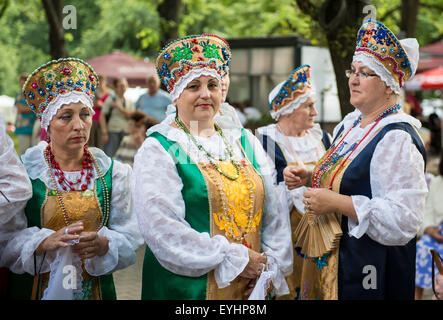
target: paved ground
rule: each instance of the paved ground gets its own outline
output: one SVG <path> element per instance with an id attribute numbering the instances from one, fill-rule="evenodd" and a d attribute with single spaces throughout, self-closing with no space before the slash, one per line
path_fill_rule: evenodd
<path id="1" fill-rule="evenodd" d="M 117 293 L 117 300 L 140 300 L 141 296 L 142 271 L 144 254 L 145 252 L 145 245 L 137 251 L 137 259 L 135 264 L 125 269 L 118 271 L 114 273 L 114 280 Z"/>

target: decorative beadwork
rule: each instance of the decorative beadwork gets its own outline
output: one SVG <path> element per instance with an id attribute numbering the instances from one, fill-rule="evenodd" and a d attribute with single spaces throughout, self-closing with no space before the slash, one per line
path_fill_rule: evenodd
<path id="1" fill-rule="evenodd" d="M 217 158 L 211 155 L 202 145 L 198 143 L 194 136 L 192 135 L 188 129 L 180 119 L 178 116 L 175 118 L 175 122 L 179 128 L 181 128 L 191 139 L 198 149 L 203 152 L 212 166 L 222 175 L 231 180 L 236 180 L 239 176 L 239 167 L 233 156 L 233 151 L 232 147 L 227 140 L 223 133 L 222 129 L 217 125 L 219 124 L 214 123 L 215 129 L 222 138 L 225 145 L 225 155 L 229 156 L 229 159 L 235 168 L 237 173 L 233 176 L 231 176 L 222 171 L 220 167 L 216 163 L 215 161 L 224 161 L 228 159 Z"/>
<path id="2" fill-rule="evenodd" d="M 283 108 L 288 105 L 293 101 L 304 94 L 313 87 L 311 85 L 310 69 L 310 65 L 302 65 L 294 70 L 273 99 L 270 104 L 270 109 L 275 112 Z"/>
<path id="3" fill-rule="evenodd" d="M 159 76 L 170 93 L 173 90 L 178 81 L 191 70 L 201 68 L 210 68 L 216 70 L 221 77 L 225 75 L 229 67 L 231 56 L 230 48 L 226 41 L 219 36 L 207 34 L 189 36 L 176 40 L 170 43 L 163 48 L 157 59 L 156 65 Z"/>
<path id="4" fill-rule="evenodd" d="M 352 126 L 343 136 L 339 142 L 331 147 L 328 151 L 319 161 L 319 165 L 315 169 L 313 175 L 312 188 L 321 188 L 321 179 L 328 173 L 335 171 L 328 187 L 331 189 L 335 177 L 353 152 L 355 151 L 358 146 L 381 120 L 390 114 L 397 113 L 400 107 L 397 103 L 384 111 L 374 119 L 374 123 L 362 139 L 357 143 L 352 144 L 345 152 L 342 152 L 345 146 L 344 139 L 349 133 L 354 128 L 361 122 L 361 115 L 354 122 Z M 340 162 L 339 160 L 345 157 L 347 158 Z"/>
<path id="5" fill-rule="evenodd" d="M 89 157 L 93 159 L 93 162 L 99 175 L 99 180 L 102 185 L 104 193 L 104 210 L 103 214 L 102 221 L 97 230 L 98 231 L 101 227 L 106 226 L 109 218 L 110 208 L 110 197 L 108 188 L 106 182 L 102 173 L 95 158 L 88 149 Z M 49 168 L 51 179 L 57 196 L 58 204 L 63 214 L 66 226 L 70 224 L 69 218 L 64 202 L 57 184 L 53 170 L 51 168 L 50 153 L 45 149 L 44 157 Z"/>
<path id="6" fill-rule="evenodd" d="M 26 99 L 27 103 L 37 116 L 41 120 L 43 114 L 49 104 L 54 101 L 59 95 L 74 91 L 83 92 L 93 101 L 98 84 L 98 78 L 91 66 L 82 60 L 77 58 L 63 58 L 56 60 L 52 60 L 36 69 L 32 73 L 27 79 L 22 89 Z"/>
<path id="7" fill-rule="evenodd" d="M 357 33 L 356 52 L 363 52 L 376 58 L 382 63 L 395 79 L 401 88 L 405 81 L 409 79 L 413 72 L 409 59 L 401 44 L 393 33 L 384 25 L 380 22 L 373 20 L 367 20 L 362 25 Z"/>

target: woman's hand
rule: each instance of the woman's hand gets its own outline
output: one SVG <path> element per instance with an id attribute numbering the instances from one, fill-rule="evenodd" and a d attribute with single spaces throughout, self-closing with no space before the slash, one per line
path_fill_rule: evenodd
<path id="1" fill-rule="evenodd" d="M 303 186 L 307 186 L 310 182 L 311 172 L 307 170 L 305 166 L 301 166 L 289 165 L 283 170 L 283 174 L 285 182 L 289 190 L 295 189 Z"/>
<path id="2" fill-rule="evenodd" d="M 352 200 L 351 196 L 342 195 L 331 190 L 324 188 L 310 188 L 304 192 L 303 202 L 307 211 L 316 215 L 320 215 L 329 214 L 337 212 L 347 216 L 353 220 L 358 224 L 358 217 L 355 210 Z"/>
<path id="3" fill-rule="evenodd" d="M 35 251 L 35 255 L 40 255 L 48 251 L 52 251 L 62 247 L 67 247 L 69 246 L 68 242 L 74 240 L 78 240 L 80 236 L 77 233 L 83 232 L 83 223 L 80 221 L 69 225 L 60 229 L 42 241 Z"/>
<path id="4" fill-rule="evenodd" d="M 109 242 L 107 238 L 99 236 L 94 230 L 93 232 L 83 232 L 80 238 L 80 242 L 73 246 L 73 252 L 79 254 L 82 259 L 88 259 L 92 258 L 96 256 L 102 256 L 106 254 L 109 248 L 108 244 Z"/>
<path id="5" fill-rule="evenodd" d="M 267 261 L 266 257 L 262 254 L 250 249 L 248 249 L 249 258 L 249 262 L 241 273 L 240 276 L 244 277 L 245 278 L 254 279 L 260 276 L 264 266 L 266 265 Z"/>
<path id="6" fill-rule="evenodd" d="M 435 227 L 428 227 L 425 229 L 425 233 L 427 234 L 439 243 L 443 243 L 443 237 L 440 233 L 442 229 L 443 228 Z"/>
<path id="7" fill-rule="evenodd" d="M 336 211 L 335 205 L 336 197 L 337 193 L 331 190 L 322 188 L 310 188 L 304 192 L 303 197 L 304 195 L 303 202 L 305 205 L 305 209 L 311 213 L 318 215 L 333 213 Z"/>

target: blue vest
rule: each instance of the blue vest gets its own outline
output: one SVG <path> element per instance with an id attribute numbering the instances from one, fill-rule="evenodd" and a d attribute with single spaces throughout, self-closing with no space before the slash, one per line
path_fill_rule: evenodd
<path id="1" fill-rule="evenodd" d="M 373 300 L 378 299 L 414 299 L 415 271 L 416 237 L 404 246 L 385 246 L 371 239 L 365 234 L 359 239 L 348 236 L 348 220 L 347 216 L 343 216 L 341 225 L 343 232 L 340 242 L 338 276 L 338 292 L 340 300 L 369 299 Z M 426 153 L 420 137 L 410 124 L 403 122 L 386 124 L 349 165 L 344 173 L 340 186 L 340 194 L 347 195 L 362 195 L 371 199 L 372 195 L 370 183 L 370 165 L 374 151 L 379 141 L 391 130 L 403 130 L 410 134 L 414 144 L 422 155 L 426 164 Z M 376 278 L 375 289 L 365 289 L 363 283 L 365 277 L 375 270 Z M 338 137 L 343 130 L 343 126 L 336 136 Z M 365 267 L 369 268 L 363 273 Z"/>
<path id="2" fill-rule="evenodd" d="M 277 183 L 284 181 L 283 174 L 283 169 L 287 166 L 287 162 L 283 152 L 278 144 L 272 139 L 266 135 L 259 135 L 258 138 L 262 143 L 264 149 L 270 157 L 274 160 L 275 166 L 277 173 Z M 322 130 L 323 131 L 322 142 L 326 150 L 328 150 L 331 144 L 329 137 L 326 131 Z"/>

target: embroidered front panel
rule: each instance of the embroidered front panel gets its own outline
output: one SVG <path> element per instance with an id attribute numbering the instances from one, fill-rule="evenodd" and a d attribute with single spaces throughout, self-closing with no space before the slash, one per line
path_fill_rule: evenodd
<path id="1" fill-rule="evenodd" d="M 239 176 L 236 180 L 232 180 L 220 174 L 214 167 L 209 164 L 198 163 L 198 165 L 204 177 L 208 190 L 211 218 L 211 236 L 220 235 L 224 236 L 231 242 L 242 244 L 255 251 L 261 252 L 261 222 L 264 200 L 264 186 L 261 176 L 257 173 L 252 165 L 246 160 L 239 161 Z M 214 272 L 212 271 L 208 274 L 207 289 L 207 299 L 211 300 L 226 299 L 227 296 L 230 299 L 239 300 L 244 299 L 244 293 L 250 280 L 238 276 L 227 288 L 219 289 L 215 281 Z M 232 163 L 228 161 L 220 161 L 216 163 L 223 171 L 229 175 L 236 173 L 236 169 Z"/>
<path id="2" fill-rule="evenodd" d="M 83 221 L 85 232 L 95 231 L 101 226 L 102 218 L 102 211 L 96 193 L 92 190 L 84 191 L 64 191 L 60 192 L 68 215 L 69 223 L 73 223 L 79 221 Z M 54 230 L 58 230 L 66 226 L 65 218 L 61 209 L 57 201 L 57 193 L 53 190 L 47 190 L 47 199 L 42 208 L 42 227 Z M 100 282 L 99 278 L 88 275 L 82 263 L 82 300 L 101 300 Z M 39 293 L 41 299 L 49 281 L 50 272 L 44 274 L 40 277 L 41 285 L 41 289 Z"/>

